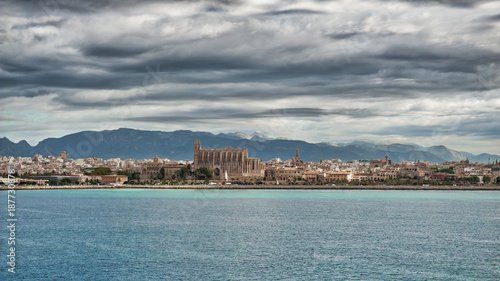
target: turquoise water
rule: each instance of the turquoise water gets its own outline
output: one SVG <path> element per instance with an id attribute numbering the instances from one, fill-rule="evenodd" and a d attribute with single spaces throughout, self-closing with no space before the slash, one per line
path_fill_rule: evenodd
<path id="1" fill-rule="evenodd" d="M 278 280 L 500 280 L 500 192 L 444 191 L 320 191 L 295 190 L 65 190 L 17 191 L 18 228 L 16 235 L 17 272 L 15 276 L 7 272 L 7 230 L 4 226 L 0 238 L 0 253 L 3 257 L 0 280 Z M 0 192 L 0 209 L 7 226 L 6 192 Z"/>

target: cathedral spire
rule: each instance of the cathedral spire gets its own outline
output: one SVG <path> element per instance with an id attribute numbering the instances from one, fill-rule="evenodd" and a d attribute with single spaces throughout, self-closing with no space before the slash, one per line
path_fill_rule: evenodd
<path id="1" fill-rule="evenodd" d="M 200 161 L 200 159 L 201 143 L 199 139 L 196 139 L 195 141 L 194 150 L 193 167 L 195 169 L 200 168 L 195 165 Z"/>
<path id="2" fill-rule="evenodd" d="M 292 165 L 297 166 L 301 165 L 302 163 L 303 165 L 303 161 L 300 158 L 299 149 L 297 145 L 296 149 L 296 153 L 295 156 L 292 160 Z"/>

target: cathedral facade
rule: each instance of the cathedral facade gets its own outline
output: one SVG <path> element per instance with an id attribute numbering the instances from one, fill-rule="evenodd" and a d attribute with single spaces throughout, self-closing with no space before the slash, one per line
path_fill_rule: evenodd
<path id="1" fill-rule="evenodd" d="M 221 149 L 202 149 L 200 140 L 195 140 L 193 167 L 195 170 L 202 167 L 205 167 L 213 171 L 213 177 L 216 179 L 225 179 L 226 175 L 228 179 L 235 178 L 246 178 L 251 177 L 253 178 L 264 177 L 265 163 L 260 160 L 260 159 L 248 157 L 248 152 L 247 148 L 239 149 L 228 147 Z"/>

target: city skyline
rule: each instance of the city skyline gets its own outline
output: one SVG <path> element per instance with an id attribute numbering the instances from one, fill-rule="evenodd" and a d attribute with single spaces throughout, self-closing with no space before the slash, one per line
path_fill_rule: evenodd
<path id="1" fill-rule="evenodd" d="M 95 157 L 72 159 L 66 151 L 60 152 L 58 157 L 37 154 L 33 157 L 21 157 L 15 158 L 0 156 L 0 166 L 4 171 L 9 164 L 19 166 L 18 173 L 25 175 L 24 182 L 28 185 L 98 185 L 102 183 L 106 185 L 151 184 L 159 185 L 204 183 L 214 185 L 226 183 L 230 180 L 238 185 L 257 184 L 278 185 L 283 184 L 296 185 L 327 184 L 328 187 L 332 183 L 346 184 L 350 182 L 368 184 L 381 183 L 400 186 L 418 185 L 427 186 L 431 183 L 439 185 L 460 185 L 500 183 L 500 165 L 497 158 L 493 163 L 473 163 L 468 158 L 458 161 L 446 161 L 442 163 L 433 163 L 429 161 L 408 161 L 394 162 L 387 152 L 383 159 L 344 161 L 340 159 L 323 159 L 318 162 L 306 162 L 302 160 L 298 144 L 295 149 L 295 157 L 288 159 L 274 158 L 268 161 L 250 157 L 248 147 L 236 148 L 227 146 L 223 148 L 203 148 L 200 139 L 195 139 L 193 160 L 177 161 L 162 159 L 155 155 L 152 159 L 128 159 L 114 158 L 106 159 Z M 0 183 L 8 183 L 9 179 L 1 177 Z"/>
<path id="2" fill-rule="evenodd" d="M 483 148 L 473 149 L 464 148 L 464 150 L 457 149 L 453 146 L 442 143 L 438 143 L 432 140 L 429 142 L 412 142 L 411 140 L 399 142 L 400 139 L 370 139 L 366 138 L 362 139 L 356 138 L 350 139 L 343 139 L 340 141 L 319 141 L 300 139 L 293 139 L 280 136 L 276 137 L 267 135 L 259 131 L 237 130 L 229 131 L 207 132 L 214 135 L 223 134 L 233 134 L 238 135 L 242 134 L 249 138 L 256 135 L 259 138 L 267 138 L 270 140 L 285 140 L 302 141 L 313 144 L 317 144 L 326 143 L 335 146 L 340 145 L 342 146 L 348 144 L 359 142 L 364 143 L 364 142 L 376 145 L 404 144 L 405 145 L 416 145 L 425 148 L 436 146 L 444 146 L 449 149 L 456 151 L 472 153 L 477 155 L 485 153 L 490 154 L 496 154 L 496 152 L 485 151 Z M 67 132 L 63 135 L 56 134 L 48 136 L 42 139 L 31 140 L 26 138 L 22 139 L 9 138 L 8 136 L 0 135 L 0 138 L 6 138 L 10 141 L 17 144 L 22 141 L 26 141 L 30 146 L 34 147 L 44 140 L 52 138 L 61 138 L 68 135 L 82 132 L 83 131 L 77 132 Z M 129 129 L 143 131 L 174 132 L 172 131 L 163 131 L 160 129 L 152 129 L 128 128 L 119 127 L 115 128 L 105 129 L 108 130 Z M 178 129 L 181 131 L 205 132 L 206 131 L 201 131 L 186 129 Z M 444 137 L 442 136 L 437 135 L 433 137 L 437 140 Z M 100 132 L 95 130 L 90 129 L 84 131 L 96 132 Z"/>
<path id="3" fill-rule="evenodd" d="M 359 140 L 378 142 L 413 143 L 424 146 L 443 145 L 459 151 L 500 154 L 500 75 L 500 14 L 498 1 L 288 1 L 247 1 L 229 4 L 222 1 L 163 2 L 103 1 L 78 2 L 66 0 L 32 2 L 4 1 L 0 6 L 6 15 L 0 19 L 1 55 L 0 97 L 1 101 L 0 136 L 15 142 L 25 139 L 33 146 L 47 137 L 58 137 L 84 130 L 111 130 L 123 127 L 147 130 L 171 131 L 183 129 L 218 133 L 258 131 L 273 138 L 281 137 L 312 142 L 347 142 Z"/>
<path id="4" fill-rule="evenodd" d="M 300 140 L 280 139 L 273 139 L 261 134 L 254 135 L 236 134 L 214 134 L 206 132 L 184 130 L 170 132 L 139 130 L 121 128 L 117 130 L 95 131 L 84 131 L 58 138 L 47 138 L 36 146 L 29 146 L 25 143 L 15 144 L 5 139 L 1 139 L 0 155 L 16 157 L 32 157 L 36 155 L 59 155 L 62 148 L 72 158 L 96 157 L 106 159 L 118 158 L 125 159 L 147 159 L 156 156 L 173 160 L 184 160 L 193 158 L 193 152 L 189 144 L 194 143 L 198 140 L 206 141 L 209 149 L 220 149 L 228 147 L 240 149 L 246 147 L 250 156 L 266 161 L 276 158 L 287 159 L 298 146 L 304 148 L 304 160 L 313 162 L 328 159 L 340 159 L 344 161 L 376 159 L 388 154 L 394 162 L 409 161 L 429 161 L 433 163 L 442 163 L 448 161 L 461 161 L 470 158 L 471 162 L 491 163 L 492 160 L 500 159 L 500 155 L 489 154 L 485 153 L 476 154 L 465 151 L 459 151 L 443 146 L 422 147 L 415 144 L 355 142 L 332 144 L 334 143 L 311 143 Z"/>

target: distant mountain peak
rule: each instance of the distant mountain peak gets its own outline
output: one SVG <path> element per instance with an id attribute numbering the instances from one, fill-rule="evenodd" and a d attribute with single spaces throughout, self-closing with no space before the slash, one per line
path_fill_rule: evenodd
<path id="1" fill-rule="evenodd" d="M 443 145 L 436 145 L 429 147 L 429 149 L 447 149 L 447 147 Z"/>
<path id="2" fill-rule="evenodd" d="M 339 147 L 339 145 L 335 143 L 331 142 L 323 142 L 320 144 L 324 144 L 334 147 Z"/>
<path id="3" fill-rule="evenodd" d="M 239 132 L 227 133 L 226 135 L 237 137 L 241 139 L 248 139 L 246 140 L 262 141 L 270 140 L 274 139 L 260 132 L 257 132 L 257 131 L 249 135 L 243 132 Z"/>

